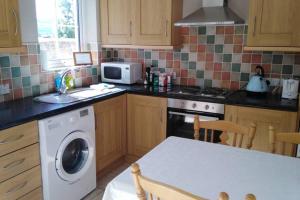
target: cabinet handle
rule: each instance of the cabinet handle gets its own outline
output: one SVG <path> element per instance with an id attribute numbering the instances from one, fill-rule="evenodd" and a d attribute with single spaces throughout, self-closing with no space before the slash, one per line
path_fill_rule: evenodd
<path id="1" fill-rule="evenodd" d="M 8 138 L 1 141 L 0 140 L 0 145 L 3 145 L 8 143 L 17 141 L 24 137 L 24 135 L 22 134 L 17 137 L 15 138 Z"/>
<path id="2" fill-rule="evenodd" d="M 132 21 L 130 21 L 130 37 L 132 37 Z"/>
<path id="3" fill-rule="evenodd" d="M 254 19 L 254 23 L 253 32 L 253 36 L 257 35 L 256 34 L 256 29 L 257 17 L 255 15 Z"/>
<path id="4" fill-rule="evenodd" d="M 14 35 L 16 36 L 18 33 L 18 26 L 19 22 L 18 21 L 18 17 L 14 8 L 12 8 L 12 12 L 15 19 L 16 27 L 15 26 L 15 31 Z"/>
<path id="5" fill-rule="evenodd" d="M 4 166 L 3 168 L 7 169 L 8 168 L 12 168 L 17 166 L 23 163 L 25 163 L 23 162 L 27 159 L 24 158 L 16 161 L 14 161 Z"/>
<path id="6" fill-rule="evenodd" d="M 163 109 L 161 109 L 160 118 L 161 124 L 163 121 L 163 115 L 162 117 L 163 113 Z"/>
<path id="7" fill-rule="evenodd" d="M 165 36 L 168 37 L 168 20 L 166 20 L 166 22 L 165 27 L 166 25 L 165 30 Z"/>
<path id="8" fill-rule="evenodd" d="M 22 183 L 17 185 L 17 186 L 14 187 L 10 189 L 5 193 L 8 193 L 15 192 L 25 187 L 28 182 L 26 181 Z"/>

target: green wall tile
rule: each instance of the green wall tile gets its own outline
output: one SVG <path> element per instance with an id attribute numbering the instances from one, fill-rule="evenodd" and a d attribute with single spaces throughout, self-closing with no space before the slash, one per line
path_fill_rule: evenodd
<path id="1" fill-rule="evenodd" d="M 32 94 L 33 96 L 37 96 L 40 95 L 40 86 L 38 85 L 34 85 L 36 86 L 32 86 Z"/>
<path id="2" fill-rule="evenodd" d="M 204 26 L 200 26 L 202 27 L 198 27 L 198 34 L 201 35 L 205 35 L 206 33 L 206 27 Z"/>
<path id="3" fill-rule="evenodd" d="M 23 77 L 22 80 L 23 87 L 30 87 L 31 85 L 31 77 Z"/>
<path id="4" fill-rule="evenodd" d="M 284 65 L 282 69 L 282 73 L 285 74 L 292 74 L 293 72 L 293 66 L 291 65 Z"/>
<path id="5" fill-rule="evenodd" d="M 241 73 L 240 81 L 249 81 L 249 73 Z"/>
<path id="6" fill-rule="evenodd" d="M 203 79 L 204 77 L 204 71 L 202 70 L 197 70 L 196 73 L 196 77 L 199 79 Z"/>
<path id="7" fill-rule="evenodd" d="M 11 73 L 13 78 L 18 77 L 22 76 L 21 75 L 21 72 L 20 67 L 12 67 L 11 69 Z"/>
<path id="8" fill-rule="evenodd" d="M 223 62 L 232 62 L 232 54 L 224 54 L 223 58 Z"/>
<path id="9" fill-rule="evenodd" d="M 207 44 L 214 44 L 215 42 L 215 36 L 213 35 L 208 35 L 207 38 Z"/>
<path id="10" fill-rule="evenodd" d="M 224 45 L 222 45 L 218 44 L 220 45 L 215 45 L 215 53 L 223 53 L 223 51 Z"/>
<path id="11" fill-rule="evenodd" d="M 212 80 L 205 79 L 204 82 L 204 87 L 212 87 Z"/>
<path id="12" fill-rule="evenodd" d="M 188 61 L 189 59 L 189 54 L 187 53 L 181 53 L 181 60 L 184 61 Z"/>
<path id="13" fill-rule="evenodd" d="M 196 69 L 196 62 L 189 62 L 189 69 Z"/>
<path id="14" fill-rule="evenodd" d="M 241 64 L 239 63 L 233 63 L 232 66 L 232 71 L 235 72 L 240 72 L 241 68 Z"/>
<path id="15" fill-rule="evenodd" d="M 145 52 L 145 59 L 151 59 L 151 52 Z"/>
<path id="16" fill-rule="evenodd" d="M 3 56 L 5 57 L 0 57 L 0 67 L 7 68 L 5 67 L 10 67 L 10 61 L 9 56 Z"/>

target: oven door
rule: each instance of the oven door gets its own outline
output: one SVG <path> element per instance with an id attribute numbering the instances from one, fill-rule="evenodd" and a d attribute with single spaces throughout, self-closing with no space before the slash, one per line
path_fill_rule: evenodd
<path id="1" fill-rule="evenodd" d="M 167 133 L 167 137 L 172 136 L 194 139 L 194 117 L 195 115 L 199 115 L 200 121 L 215 121 L 224 119 L 224 115 L 218 114 L 201 113 L 185 111 L 176 111 L 168 109 Z M 219 136 L 221 135 L 221 131 L 215 131 L 214 143 L 215 142 L 216 143 L 220 142 L 220 140 Z M 204 140 L 204 131 L 202 128 L 200 131 L 200 140 Z M 208 140 L 210 140 L 210 134 L 208 130 Z"/>

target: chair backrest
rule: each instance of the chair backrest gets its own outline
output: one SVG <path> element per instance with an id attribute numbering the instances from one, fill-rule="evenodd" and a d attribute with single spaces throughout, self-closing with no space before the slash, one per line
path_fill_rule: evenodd
<path id="1" fill-rule="evenodd" d="M 146 199 L 155 200 L 153 199 L 162 200 L 207 200 L 207 199 L 197 196 L 177 188 L 152 180 L 141 175 L 141 171 L 139 165 L 135 163 L 131 165 L 131 170 L 133 177 L 136 190 L 137 196 L 139 200 L 148 200 Z M 218 200 L 229 200 L 229 197 L 227 193 L 223 192 L 221 192 L 219 196 Z M 248 194 L 245 199 L 246 200 L 256 200 L 254 195 L 250 194 Z M 147 191 L 148 197 L 147 199 L 146 193 Z"/>
<path id="2" fill-rule="evenodd" d="M 271 146 L 271 153 L 276 153 L 276 151 L 281 154 L 284 155 L 285 151 L 285 145 L 288 144 L 300 144 L 300 134 L 295 132 L 296 133 L 289 132 L 291 133 L 279 132 L 281 133 L 276 133 L 274 128 L 273 126 L 269 126 L 269 142 Z M 281 149 L 279 152 L 276 148 L 276 143 L 281 143 Z"/>
<path id="3" fill-rule="evenodd" d="M 252 147 L 253 142 L 255 135 L 256 129 L 256 125 L 252 122 L 249 127 L 242 126 L 229 121 L 220 120 L 218 121 L 200 121 L 198 116 L 197 114 L 194 118 L 194 139 L 199 141 L 200 137 L 200 129 L 203 128 L 205 132 L 204 135 L 204 141 L 209 142 L 213 142 L 214 140 L 216 131 L 221 131 L 224 133 L 231 133 L 233 134 L 232 143 L 229 145 L 236 147 L 242 147 L 243 141 L 246 136 L 246 148 L 249 149 Z M 222 139 L 221 137 L 221 143 L 227 145 L 227 139 L 229 138 Z M 210 141 L 208 141 L 209 136 L 210 134 Z"/>

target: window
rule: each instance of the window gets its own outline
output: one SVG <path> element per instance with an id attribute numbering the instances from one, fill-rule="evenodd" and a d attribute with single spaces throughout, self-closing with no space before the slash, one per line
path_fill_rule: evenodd
<path id="1" fill-rule="evenodd" d="M 35 0 L 36 4 L 36 10 L 38 30 L 38 38 L 40 46 L 41 54 L 41 62 L 44 68 L 49 70 L 50 69 L 71 66 L 73 65 L 73 51 L 80 51 L 80 35 L 79 18 L 80 14 L 79 5 L 80 0 Z"/>

